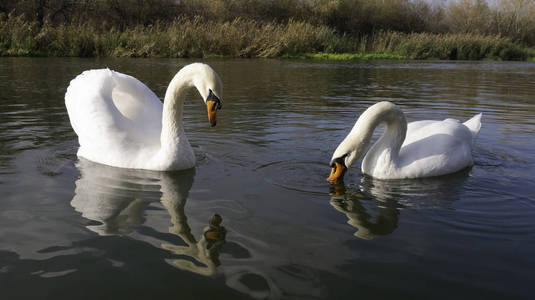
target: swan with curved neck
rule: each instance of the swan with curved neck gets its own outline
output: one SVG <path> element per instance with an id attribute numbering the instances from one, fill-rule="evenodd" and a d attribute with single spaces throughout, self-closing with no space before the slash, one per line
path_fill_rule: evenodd
<path id="1" fill-rule="evenodd" d="M 327 180 L 332 183 L 341 182 L 346 171 L 352 164 L 363 156 L 370 143 L 375 128 L 383 122 L 386 126 L 383 134 L 379 139 L 369 150 L 362 161 L 362 172 L 375 178 L 382 179 L 396 179 L 429 177 L 449 174 L 463 169 L 472 165 L 473 161 L 471 153 L 473 143 L 481 126 L 481 114 L 477 114 L 469 120 L 463 123 L 453 119 L 446 119 L 442 121 L 433 121 L 429 120 L 407 123 L 403 112 L 393 103 L 385 101 L 375 104 L 367 109 L 358 119 L 351 131 L 335 150 L 331 160 L 331 173 Z"/>
<path id="2" fill-rule="evenodd" d="M 222 84 L 218 74 L 209 66 L 200 62 L 184 66 L 173 78 L 167 88 L 163 104 L 149 88 L 133 77 L 106 69 L 85 71 L 72 80 L 65 95 L 65 101 L 71 124 L 79 139 L 80 146 L 77 155 L 99 163 L 117 167 L 154 170 L 176 170 L 192 168 L 195 164 L 195 156 L 185 134 L 182 122 L 183 116 L 183 106 L 187 91 L 195 86 L 207 107 L 208 118 L 211 126 L 216 126 L 216 111 L 221 108 Z"/>

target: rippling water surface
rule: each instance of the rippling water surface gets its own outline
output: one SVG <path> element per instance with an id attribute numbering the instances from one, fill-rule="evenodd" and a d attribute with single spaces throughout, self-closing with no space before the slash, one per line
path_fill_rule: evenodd
<path id="1" fill-rule="evenodd" d="M 198 159 L 196 169 L 177 172 L 159 172 L 118 169 L 76 158 L 77 138 L 70 125 L 62 99 L 70 80 L 85 69 L 106 67 L 138 77 L 162 98 L 172 76 L 189 61 L 136 59 L 115 60 L 22 58 L 0 58 L 0 299 L 139 299 L 171 297 L 185 299 L 374 299 L 390 297 L 406 299 L 532 299 L 535 272 L 535 63 L 509 62 L 391 62 L 346 63 L 264 60 L 221 60 L 207 61 L 220 75 L 224 83 L 223 109 L 218 113 L 218 126 L 210 129 L 198 94 L 192 91 L 185 107 L 185 127 Z M 368 105 L 383 100 L 393 101 L 403 109 L 408 120 L 456 118 L 463 121 L 482 111 L 483 125 L 474 150 L 475 167 L 449 176 L 415 180 L 380 181 L 361 175 L 357 164 L 347 174 L 345 186 L 330 187 L 324 179 L 328 176 L 330 155 Z M 222 223 L 214 222 L 214 213 L 222 216 Z"/>

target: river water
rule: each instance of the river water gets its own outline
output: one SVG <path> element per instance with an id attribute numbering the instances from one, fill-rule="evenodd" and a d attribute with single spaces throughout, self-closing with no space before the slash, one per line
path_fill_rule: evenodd
<path id="1" fill-rule="evenodd" d="M 377 299 L 389 297 L 404 299 L 532 299 L 535 268 L 535 63 L 511 62 L 382 61 L 343 62 L 275 60 L 206 60 L 219 74 L 224 84 L 223 109 L 218 112 L 218 125 L 210 129 L 199 94 L 191 92 L 185 107 L 186 132 L 198 158 L 195 169 L 177 172 L 157 172 L 112 168 L 77 158 L 78 140 L 70 125 L 63 98 L 70 80 L 86 69 L 105 67 L 137 77 L 162 98 L 171 78 L 188 60 L 148 59 L 0 58 L 0 299 L 155 299 L 167 297 L 186 299 Z M 381 100 L 393 101 L 405 112 L 407 120 L 456 118 L 463 121 L 482 111 L 484 122 L 473 151 L 474 167 L 448 176 L 415 180 L 380 181 L 361 175 L 359 160 L 347 174 L 344 187 L 332 187 L 326 182 L 331 154 L 365 108 Z M 215 213 L 222 217 L 220 226 L 208 226 Z"/>

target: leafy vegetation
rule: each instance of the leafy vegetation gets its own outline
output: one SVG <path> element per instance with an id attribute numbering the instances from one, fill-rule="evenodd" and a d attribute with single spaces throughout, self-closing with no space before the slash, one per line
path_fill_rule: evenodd
<path id="1" fill-rule="evenodd" d="M 470 59 L 535 60 L 535 0 L 449 0 L 439 5 L 417 0 L 175 0 L 91 0 L 79 1 L 57 0 L 34 0 L 16 1 L 8 0 L 0 2 L 0 56 L 88 56 L 171 57 L 282 57 L 328 59 L 398 59 L 402 58 L 421 59 Z"/>

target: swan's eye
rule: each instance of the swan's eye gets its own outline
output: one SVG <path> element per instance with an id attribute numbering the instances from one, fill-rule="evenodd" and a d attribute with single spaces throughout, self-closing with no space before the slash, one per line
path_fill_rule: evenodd
<path id="1" fill-rule="evenodd" d="M 344 155 L 335 159 L 331 165 L 331 167 L 336 168 L 336 163 L 337 163 L 345 167 L 345 158 L 349 155 L 347 154 Z"/>
<path id="2" fill-rule="evenodd" d="M 209 94 L 206 100 L 206 102 L 211 101 L 213 101 L 217 104 L 213 106 L 212 110 L 218 109 L 218 110 L 222 108 L 222 104 L 219 98 L 215 95 L 211 89 L 209 89 Z"/>

